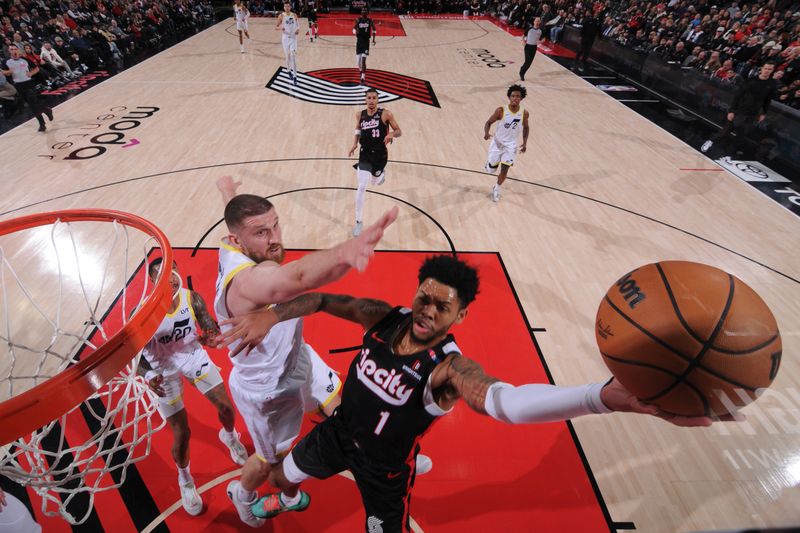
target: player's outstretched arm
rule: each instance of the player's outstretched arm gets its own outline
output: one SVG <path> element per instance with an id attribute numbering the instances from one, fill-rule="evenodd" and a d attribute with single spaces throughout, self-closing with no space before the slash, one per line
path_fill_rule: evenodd
<path id="1" fill-rule="evenodd" d="M 240 181 L 236 181 L 231 175 L 226 175 L 217 179 L 216 185 L 222 197 L 224 206 L 226 205 L 236 196 L 238 187 L 243 183 Z"/>
<path id="2" fill-rule="evenodd" d="M 261 310 L 237 316 L 223 322 L 223 325 L 232 325 L 230 329 L 214 340 L 218 348 L 240 341 L 231 351 L 231 358 L 244 350 L 244 355 L 261 342 L 273 326 L 279 322 L 310 315 L 319 311 L 323 311 L 338 317 L 358 323 L 366 330 L 370 329 L 391 311 L 392 307 L 388 303 L 379 300 L 342 295 L 321 293 L 307 293 L 287 302 L 273 306 L 265 310 Z"/>
<path id="3" fill-rule="evenodd" d="M 279 266 L 272 262 L 266 261 L 240 272 L 233 280 L 228 290 L 227 302 L 234 315 L 250 312 L 270 304 L 286 302 L 305 292 L 315 289 L 339 279 L 352 268 L 362 271 L 366 268 L 375 248 L 382 237 L 386 228 L 394 222 L 400 211 L 395 207 L 388 211 L 375 223 L 365 230 L 357 237 L 346 241 L 330 249 L 309 253 L 299 260 Z"/>
<path id="4" fill-rule="evenodd" d="M 490 129 L 491 125 L 498 121 L 502 119 L 503 115 L 503 111 L 501 107 L 498 107 L 492 115 L 487 120 L 484 126 L 484 139 L 487 140 L 490 138 Z"/>
<path id="5" fill-rule="evenodd" d="M 352 157 L 358 147 L 359 142 L 361 133 L 360 126 L 360 112 L 356 112 L 356 124 L 354 132 L 354 138 L 353 143 L 349 151 L 348 156 Z"/>
<path id="6" fill-rule="evenodd" d="M 451 356 L 437 368 L 432 379 L 434 395 L 441 407 L 448 409 L 459 396 L 476 412 L 489 415 L 498 420 L 514 424 L 551 422 L 565 420 L 585 415 L 615 412 L 632 412 L 657 416 L 675 425 L 686 427 L 709 426 L 713 421 L 707 417 L 683 417 L 664 413 L 655 406 L 643 403 L 614 379 L 607 382 L 571 387 L 563 387 L 546 384 L 527 384 L 515 387 L 486 374 L 477 362 L 461 356 Z M 437 393 L 437 384 L 442 392 Z"/>
<path id="7" fill-rule="evenodd" d="M 526 109 L 523 114 L 523 143 L 520 150 L 524 154 L 526 151 L 527 143 L 530 130 L 529 125 L 529 113 Z"/>

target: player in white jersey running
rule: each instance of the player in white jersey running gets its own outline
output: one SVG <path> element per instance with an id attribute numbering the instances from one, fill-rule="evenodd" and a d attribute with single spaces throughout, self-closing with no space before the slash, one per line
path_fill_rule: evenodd
<path id="1" fill-rule="evenodd" d="M 216 182 L 226 204 L 225 219 L 229 234 L 221 243 L 215 309 L 225 330 L 225 320 L 289 300 L 304 292 L 339 279 L 353 267 L 363 271 L 385 230 L 397 217 L 397 208 L 392 209 L 359 236 L 329 249 L 308 254 L 299 260 L 283 264 L 284 252 L 277 212 L 269 201 L 259 196 L 235 193 L 240 183 L 225 175 Z M 254 517 L 250 506 L 257 500 L 257 488 L 266 481 L 273 466 L 278 465 L 299 434 L 303 414 L 308 404 L 321 405 L 331 397 L 328 387 L 332 372 L 303 340 L 301 320 L 291 320 L 274 327 L 260 344 L 247 352 L 231 352 L 233 368 L 229 381 L 233 399 L 251 434 L 256 450 L 243 466 L 241 479 L 230 482 L 226 490 L 242 521 L 253 527 L 259 527 L 265 520 Z M 308 503 L 307 495 L 294 491 L 286 496 L 288 504 L 304 508 Z"/>
<path id="2" fill-rule="evenodd" d="M 297 36 L 299 32 L 299 23 L 298 16 L 292 12 L 290 3 L 286 2 L 284 5 L 284 12 L 279 15 L 275 29 L 282 30 L 282 43 L 285 56 L 286 68 L 290 75 L 293 84 L 297 86 L 297 67 L 296 63 L 297 43 Z"/>
<path id="3" fill-rule="evenodd" d="M 507 176 L 510 167 L 513 166 L 516 153 L 518 136 L 521 128 L 523 136 L 523 142 L 520 148 L 520 153 L 525 153 L 529 131 L 529 113 L 520 106 L 521 100 L 526 97 L 527 91 L 522 85 L 512 85 L 507 92 L 509 100 L 508 105 L 497 108 L 484 125 L 484 139 L 487 140 L 491 138 L 490 129 L 491 125 L 500 120 L 490 145 L 487 160 L 485 166 L 485 171 L 493 174 L 500 166 L 500 172 L 491 193 L 493 202 L 499 201 L 500 193 L 500 188 Z"/>
<path id="4" fill-rule="evenodd" d="M 191 515 L 198 515 L 202 510 L 203 504 L 190 472 L 189 461 L 189 447 L 190 429 L 183 399 L 183 377 L 188 380 L 216 407 L 219 419 L 223 426 L 219 433 L 220 440 L 228 447 L 231 458 L 237 465 L 243 465 L 247 458 L 247 453 L 234 428 L 235 413 L 218 368 L 211 360 L 201 344 L 208 345 L 219 333 L 218 326 L 209 313 L 202 297 L 196 292 L 181 288 L 177 267 L 173 262 L 170 280 L 174 296 L 170 310 L 162 321 L 153 337 L 143 348 L 140 369 L 147 370 L 145 378 L 151 388 L 159 397 L 158 409 L 161 415 L 167 422 L 173 434 L 172 456 L 176 463 L 183 507 Z M 154 284 L 162 265 L 162 258 L 157 258 L 149 264 L 148 273 Z"/>
<path id="5" fill-rule="evenodd" d="M 248 29 L 248 19 L 250 14 L 246 5 L 240 0 L 234 0 L 234 7 L 233 5 L 234 16 L 238 33 L 241 53 L 245 53 L 244 43 L 244 37 L 250 40 Z"/>

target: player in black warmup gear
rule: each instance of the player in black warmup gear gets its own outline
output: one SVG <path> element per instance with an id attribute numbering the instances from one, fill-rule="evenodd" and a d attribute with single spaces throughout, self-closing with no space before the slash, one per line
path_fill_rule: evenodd
<path id="1" fill-rule="evenodd" d="M 316 7 L 315 2 L 309 0 L 306 10 L 306 14 L 309 24 L 309 28 L 310 42 L 313 42 L 315 38 L 319 40 L 319 31 L 317 11 Z"/>
<path id="2" fill-rule="evenodd" d="M 388 158 L 387 145 L 402 134 L 391 110 L 378 107 L 378 91 L 374 89 L 367 89 L 366 94 L 366 108 L 358 113 L 353 144 L 349 152 L 349 156 L 353 155 L 356 149 L 360 143 L 359 161 L 354 167 L 357 171 L 358 187 L 356 193 L 356 222 L 353 232 L 353 236 L 358 236 L 363 226 L 363 209 L 367 184 L 370 179 L 373 185 L 381 185 L 385 180 L 385 168 Z"/>
<path id="3" fill-rule="evenodd" d="M 372 20 L 368 16 L 368 9 L 362 9 L 361 16 L 355 22 L 353 33 L 357 37 L 356 46 L 357 65 L 360 71 L 360 80 L 363 85 L 365 83 L 366 65 L 366 59 L 369 54 L 370 42 L 370 37 L 372 40 L 372 44 L 375 44 L 376 28 Z"/>
<path id="4" fill-rule="evenodd" d="M 428 257 L 418 272 L 419 285 L 411 308 L 393 307 L 383 301 L 312 292 L 263 312 L 237 318 L 233 328 L 242 327 L 240 338 L 259 339 L 275 322 L 322 311 L 361 324 L 365 329 L 362 348 L 350 366 L 342 393 L 342 403 L 333 416 L 313 428 L 293 449 L 280 466 L 270 472 L 270 482 L 290 498 L 299 494 L 298 484 L 310 477 L 324 479 L 347 469 L 351 470 L 366 510 L 365 531 L 391 533 L 410 531 L 409 510 L 420 438 L 437 418 L 449 413 L 460 397 L 475 411 L 509 423 L 534 423 L 561 420 L 592 413 L 627 411 L 655 415 L 681 426 L 710 425 L 711 419 L 671 416 L 639 401 L 615 380 L 575 387 L 560 387 L 544 384 L 529 384 L 515 387 L 485 374 L 479 364 L 463 356 L 448 329 L 466 318 L 468 305 L 475 299 L 479 285 L 477 270 L 449 255 Z M 251 507 L 254 515 L 268 519 L 293 508 L 275 494 L 264 497 Z M 272 315 L 272 322 L 261 320 Z"/>

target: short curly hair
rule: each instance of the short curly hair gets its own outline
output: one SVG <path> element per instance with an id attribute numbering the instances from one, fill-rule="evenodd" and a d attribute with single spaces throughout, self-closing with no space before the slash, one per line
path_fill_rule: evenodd
<path id="1" fill-rule="evenodd" d="M 507 96 L 510 97 L 512 93 L 516 91 L 520 92 L 521 96 L 521 99 L 524 99 L 527 95 L 527 91 L 525 87 L 517 84 L 513 84 L 515 85 L 510 86 L 507 91 Z"/>
<path id="2" fill-rule="evenodd" d="M 431 278 L 443 284 L 456 289 L 462 308 L 466 308 L 475 298 L 479 291 L 479 278 L 477 270 L 465 262 L 451 255 L 435 255 L 427 258 L 420 267 L 418 274 L 418 280 L 421 285 L 425 279 Z"/>

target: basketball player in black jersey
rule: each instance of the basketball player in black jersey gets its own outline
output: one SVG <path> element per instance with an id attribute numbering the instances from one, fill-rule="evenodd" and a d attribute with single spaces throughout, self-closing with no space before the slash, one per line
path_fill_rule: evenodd
<path id="1" fill-rule="evenodd" d="M 319 40 L 319 31 L 317 11 L 316 6 L 316 2 L 312 0 L 308 2 L 306 8 L 306 14 L 309 24 L 309 28 L 310 42 L 313 42 L 315 38 Z"/>
<path id="2" fill-rule="evenodd" d="M 708 426 L 712 420 L 704 417 L 691 418 L 668 415 L 640 401 L 615 380 L 575 387 L 561 387 L 544 384 L 528 384 L 516 387 L 485 374 L 479 364 L 463 356 L 448 329 L 466 318 L 468 307 L 478 292 L 479 282 L 476 270 L 450 255 L 428 257 L 418 272 L 419 285 L 410 309 L 392 306 L 382 301 L 339 295 L 311 293 L 272 308 L 274 322 L 322 311 L 361 324 L 365 330 L 362 348 L 350 366 L 342 392 L 342 403 L 335 413 L 302 438 L 279 467 L 271 471 L 270 482 L 290 498 L 299 493 L 298 484 L 310 477 L 325 479 L 349 468 L 360 491 L 366 513 L 365 531 L 410 532 L 409 515 L 410 498 L 415 476 L 415 457 L 419 450 L 418 442 L 436 419 L 450 412 L 459 398 L 463 398 L 471 409 L 508 423 L 533 423 L 563 420 L 591 413 L 623 411 L 655 415 L 679 426 Z M 254 515 L 269 518 L 291 509 L 275 494 L 264 497 L 251 507 Z M 249 314 L 247 329 L 265 335 L 271 324 L 261 320 L 269 314 Z"/>
<path id="3" fill-rule="evenodd" d="M 360 71 L 360 78 L 361 84 L 365 84 L 366 64 L 366 58 L 369 54 L 370 42 L 370 36 L 372 40 L 372 44 L 375 44 L 376 28 L 372 20 L 368 16 L 368 11 L 365 7 L 361 12 L 361 16 L 355 22 L 353 33 L 357 37 L 356 48 L 357 63 Z"/>
<path id="4" fill-rule="evenodd" d="M 349 152 L 349 156 L 353 155 L 356 149 L 360 143 L 359 161 L 354 167 L 357 171 L 358 187 L 356 193 L 356 223 L 352 232 L 353 236 L 359 236 L 363 226 L 363 208 L 365 200 L 365 193 L 368 180 L 371 180 L 373 185 L 381 185 L 385 180 L 385 168 L 388 158 L 387 145 L 401 135 L 401 131 L 391 111 L 384 108 L 378 107 L 378 91 L 371 88 L 366 91 L 366 109 L 358 112 L 353 144 Z"/>

